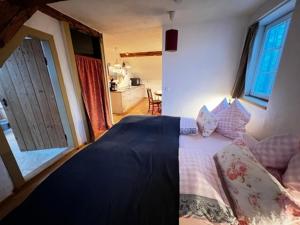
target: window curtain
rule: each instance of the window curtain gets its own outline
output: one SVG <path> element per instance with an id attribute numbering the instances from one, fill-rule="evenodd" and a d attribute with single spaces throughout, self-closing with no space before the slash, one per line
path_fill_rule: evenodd
<path id="1" fill-rule="evenodd" d="M 247 66 L 249 58 L 250 53 L 252 49 L 255 38 L 259 26 L 258 22 L 249 27 L 244 46 L 241 58 L 237 75 L 233 90 L 232 91 L 232 97 L 234 98 L 238 98 L 242 96 L 245 88 L 245 82 L 246 78 Z"/>
<path id="2" fill-rule="evenodd" d="M 102 61 L 99 59 L 78 55 L 75 55 L 79 78 L 82 91 L 82 95 L 88 119 L 90 130 L 90 135 L 92 142 L 97 137 L 104 131 L 112 126 L 109 110 L 108 98 L 105 89 L 105 81 L 104 77 Z"/>

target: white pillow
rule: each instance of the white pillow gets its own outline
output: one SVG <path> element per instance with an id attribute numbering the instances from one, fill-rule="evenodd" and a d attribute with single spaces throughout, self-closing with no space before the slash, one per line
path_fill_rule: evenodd
<path id="1" fill-rule="evenodd" d="M 196 120 L 192 118 L 181 117 L 180 120 L 180 134 L 183 135 L 194 135 L 198 134 L 198 128 Z"/>
<path id="2" fill-rule="evenodd" d="M 197 118 L 197 122 L 199 127 L 200 134 L 204 137 L 207 137 L 211 135 L 216 129 L 217 128 L 218 122 L 216 118 L 213 113 L 209 112 L 209 111 L 206 106 L 203 106 L 200 110 Z"/>

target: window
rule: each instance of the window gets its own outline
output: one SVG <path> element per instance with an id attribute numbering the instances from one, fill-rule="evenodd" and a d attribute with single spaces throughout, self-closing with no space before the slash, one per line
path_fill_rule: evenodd
<path id="1" fill-rule="evenodd" d="M 264 36 L 257 65 L 255 69 L 255 74 L 253 82 L 251 86 L 250 95 L 251 96 L 266 100 L 268 100 L 271 94 L 275 81 L 281 57 L 282 52 L 285 42 L 290 21 L 290 16 L 286 16 L 279 19 L 266 26 L 265 27 Z"/>
<path id="2" fill-rule="evenodd" d="M 264 107 L 266 107 L 274 85 L 279 67 L 281 58 L 285 43 L 290 23 L 293 9 L 294 9 L 295 1 L 291 1 L 275 10 L 270 14 L 259 21 L 259 28 L 254 42 L 252 51 L 250 55 L 247 69 L 245 91 L 245 98 Z"/>

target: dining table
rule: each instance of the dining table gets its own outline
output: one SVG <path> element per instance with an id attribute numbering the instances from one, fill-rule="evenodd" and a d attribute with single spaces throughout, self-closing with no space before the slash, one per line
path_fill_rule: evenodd
<path id="1" fill-rule="evenodd" d="M 160 90 L 158 90 L 154 92 L 155 95 L 159 97 L 163 96 L 162 95 L 162 91 Z"/>

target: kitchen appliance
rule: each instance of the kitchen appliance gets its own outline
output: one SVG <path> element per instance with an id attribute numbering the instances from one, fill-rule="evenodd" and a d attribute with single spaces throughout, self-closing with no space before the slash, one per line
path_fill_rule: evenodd
<path id="1" fill-rule="evenodd" d="M 141 85 L 141 79 L 139 78 L 130 78 L 131 80 L 131 85 L 133 86 L 137 86 Z"/>
<path id="2" fill-rule="evenodd" d="M 117 91 L 117 83 L 112 79 L 111 78 L 110 85 L 110 91 Z"/>

